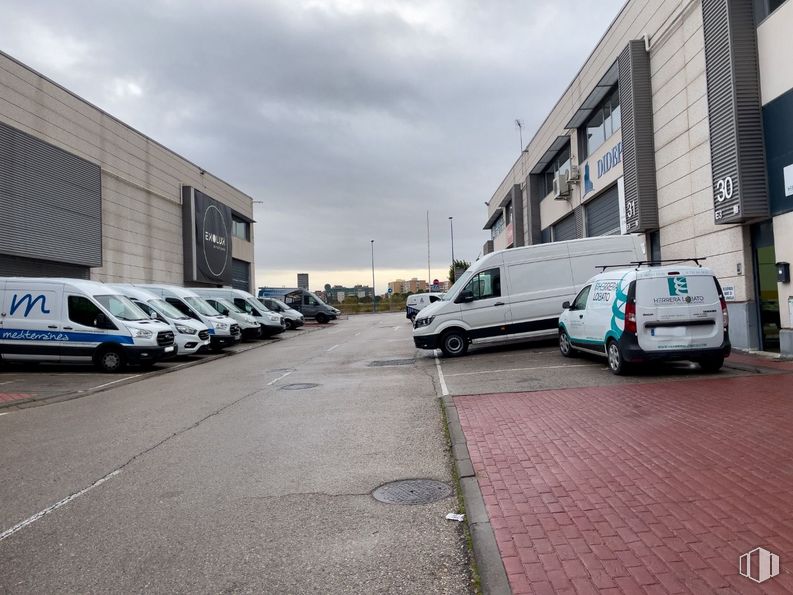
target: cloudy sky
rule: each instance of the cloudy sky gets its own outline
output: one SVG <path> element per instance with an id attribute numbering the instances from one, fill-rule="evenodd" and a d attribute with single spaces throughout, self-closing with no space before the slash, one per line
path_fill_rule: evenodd
<path id="1" fill-rule="evenodd" d="M 383 292 L 389 279 L 427 276 L 426 213 L 429 209 L 432 276 L 442 278 L 451 258 L 449 215 L 454 217 L 454 257 L 475 260 L 489 236 L 483 229 L 487 201 L 520 153 L 516 118 L 523 120 L 525 144 L 576 73 L 622 5 L 622 0 L 207 0 L 1 0 L 0 48 L 261 201 L 255 205 L 257 284 L 292 285 L 297 272 L 310 272 L 312 290 L 330 284 L 371 283 L 370 239 L 374 239 L 377 290 Z"/>

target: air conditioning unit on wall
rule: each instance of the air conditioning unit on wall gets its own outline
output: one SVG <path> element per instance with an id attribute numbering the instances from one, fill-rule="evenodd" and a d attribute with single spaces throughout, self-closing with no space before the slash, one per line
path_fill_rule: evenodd
<path id="1" fill-rule="evenodd" d="M 561 172 L 554 176 L 553 185 L 553 195 L 555 200 L 567 200 L 570 195 L 568 172 Z"/>

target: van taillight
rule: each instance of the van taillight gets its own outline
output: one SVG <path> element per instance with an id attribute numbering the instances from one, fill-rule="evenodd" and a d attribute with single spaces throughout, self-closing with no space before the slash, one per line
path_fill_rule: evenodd
<path id="1" fill-rule="evenodd" d="M 722 311 L 723 321 L 723 328 L 726 333 L 728 331 L 729 321 L 729 316 L 726 301 L 723 296 L 720 296 L 720 302 Z"/>
<path id="2" fill-rule="evenodd" d="M 625 306 L 625 320 L 624 331 L 636 334 L 637 329 L 636 322 L 636 308 L 635 301 L 629 298 Z"/>

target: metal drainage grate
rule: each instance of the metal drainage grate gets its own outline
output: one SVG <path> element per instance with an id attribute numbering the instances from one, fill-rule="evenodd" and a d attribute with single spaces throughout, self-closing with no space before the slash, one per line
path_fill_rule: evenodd
<path id="1" fill-rule="evenodd" d="M 281 386 L 281 390 L 304 390 L 314 388 L 320 385 L 316 383 L 294 383 L 292 384 L 288 384 Z"/>
<path id="2" fill-rule="evenodd" d="M 372 494 L 375 499 L 384 503 L 406 505 L 426 504 L 453 496 L 453 489 L 447 484 L 439 481 L 428 479 L 412 479 L 392 482 L 383 485 L 375 489 Z"/>
<path id="3" fill-rule="evenodd" d="M 401 366 L 412 365 L 415 363 L 416 359 L 395 359 L 393 360 L 383 360 L 373 361 L 369 363 L 369 367 Z"/>

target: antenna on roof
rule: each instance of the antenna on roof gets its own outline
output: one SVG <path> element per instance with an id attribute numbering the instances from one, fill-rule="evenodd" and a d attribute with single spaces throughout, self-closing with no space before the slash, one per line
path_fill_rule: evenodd
<path id="1" fill-rule="evenodd" d="M 522 152 L 524 148 L 522 137 L 523 120 L 519 119 L 515 119 L 514 121 L 517 128 L 519 132 L 520 146 L 520 151 Z"/>

